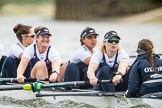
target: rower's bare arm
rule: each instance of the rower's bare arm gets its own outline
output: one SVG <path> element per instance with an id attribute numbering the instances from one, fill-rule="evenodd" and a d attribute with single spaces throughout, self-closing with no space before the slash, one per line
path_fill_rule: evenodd
<path id="1" fill-rule="evenodd" d="M 98 80 L 95 75 L 95 73 L 98 67 L 98 64 L 94 63 L 95 62 L 90 62 L 89 66 L 88 67 L 87 75 L 90 81 L 91 86 L 92 85 L 96 85 Z"/>
<path id="2" fill-rule="evenodd" d="M 121 72 L 123 76 L 124 74 L 125 76 L 126 71 L 127 73 L 127 69 L 129 66 L 129 64 L 127 60 L 126 59 L 122 59 L 120 62 L 118 69 L 118 72 Z"/>
<path id="3" fill-rule="evenodd" d="M 22 57 L 17 70 L 17 78 L 19 82 L 24 82 L 24 78 L 25 78 L 23 75 L 29 62 L 29 59 L 25 57 Z"/>
<path id="4" fill-rule="evenodd" d="M 49 79 L 51 82 L 55 82 L 56 81 L 58 76 L 60 72 L 60 66 L 61 62 L 60 59 L 57 59 L 53 61 L 52 64 L 52 74 L 51 74 Z"/>
<path id="5" fill-rule="evenodd" d="M 125 75 L 126 72 L 128 67 L 129 67 L 129 62 L 128 64 L 127 60 L 123 59 L 124 60 L 121 60 L 119 65 L 118 70 L 116 74 L 113 78 L 112 81 L 115 85 L 119 84 L 121 80 L 123 75 Z"/>
<path id="6" fill-rule="evenodd" d="M 29 59 L 25 57 L 22 57 L 17 70 L 17 74 L 19 75 L 23 75 L 28 64 L 29 63 Z"/>
<path id="7" fill-rule="evenodd" d="M 52 61 L 52 71 L 56 71 L 59 75 L 60 70 L 61 60 L 60 59 L 56 59 Z"/>

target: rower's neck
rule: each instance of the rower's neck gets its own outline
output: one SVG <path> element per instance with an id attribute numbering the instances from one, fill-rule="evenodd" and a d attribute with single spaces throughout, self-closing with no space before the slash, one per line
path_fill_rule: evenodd
<path id="1" fill-rule="evenodd" d="M 45 52 L 47 48 L 48 47 L 38 47 L 39 53 L 41 54 Z"/>
<path id="2" fill-rule="evenodd" d="M 107 51 L 107 55 L 110 59 L 112 57 L 117 53 L 115 51 L 111 52 L 113 51 L 109 51 L 108 53 Z"/>

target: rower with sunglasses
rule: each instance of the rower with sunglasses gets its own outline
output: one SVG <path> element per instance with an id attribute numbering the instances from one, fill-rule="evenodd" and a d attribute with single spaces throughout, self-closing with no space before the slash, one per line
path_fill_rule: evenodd
<path id="1" fill-rule="evenodd" d="M 129 57 L 127 53 L 121 48 L 120 49 L 119 43 L 121 39 L 120 36 L 118 36 L 117 32 L 113 31 L 111 31 L 105 34 L 103 42 L 99 50 L 95 53 L 93 55 L 90 61 L 87 74 L 91 85 L 94 85 L 93 89 L 95 90 L 102 91 L 114 92 L 115 91 L 125 91 L 127 88 L 128 83 L 128 79 L 129 73 L 127 73 L 127 69 L 129 66 Z M 98 84 L 97 83 L 98 80 L 112 80 L 112 83 L 108 83 Z M 97 73 L 96 77 L 95 75 L 95 71 L 98 70 Z"/>
<path id="2" fill-rule="evenodd" d="M 87 75 L 87 71 L 90 59 L 91 59 L 92 54 L 96 51 L 94 47 L 95 47 L 97 42 L 97 38 L 98 34 L 94 31 L 96 30 L 90 27 L 86 27 L 82 32 L 80 36 L 80 39 L 81 45 L 74 53 L 70 59 L 66 69 L 65 72 L 64 76 L 64 80 L 65 82 L 68 81 L 84 81 L 88 80 Z M 83 88 L 88 88 L 92 86 L 82 86 L 84 87 L 80 87 Z"/>
<path id="3" fill-rule="evenodd" d="M 15 33 L 18 40 L 18 42 L 13 45 L 12 46 L 9 51 L 9 53 L 3 64 L 1 72 L 1 77 L 6 78 L 16 78 L 17 74 L 17 68 L 23 53 L 25 48 L 34 42 L 34 35 L 35 37 L 34 32 L 32 26 L 20 24 L 16 24 L 13 29 L 14 33 Z M 25 76 L 28 77 L 29 77 L 30 73 L 30 66 L 28 66 L 27 70 L 26 68 L 26 72 Z"/>

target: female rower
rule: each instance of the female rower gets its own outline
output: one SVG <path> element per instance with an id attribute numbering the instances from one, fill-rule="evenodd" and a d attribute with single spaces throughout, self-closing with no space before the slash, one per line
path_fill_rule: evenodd
<path id="1" fill-rule="evenodd" d="M 162 92 L 162 61 L 159 56 L 153 53 L 153 49 L 154 47 L 152 42 L 148 39 L 141 39 L 138 44 L 137 51 L 138 55 L 136 59 L 130 68 L 130 75 L 129 80 L 128 89 L 126 93 L 126 97 L 137 97 L 142 96 L 149 93 L 158 92 Z"/>
<path id="2" fill-rule="evenodd" d="M 94 53 L 90 61 L 90 63 L 88 69 L 88 76 L 91 85 L 95 85 L 93 89 L 95 90 L 102 91 L 107 91 L 111 92 L 118 91 L 123 91 L 127 89 L 128 76 L 127 69 L 129 65 L 129 57 L 127 53 L 122 49 L 119 46 L 120 39 L 121 39 L 115 31 L 111 31 L 107 33 L 106 33 L 102 44 L 100 50 Z M 112 80 L 112 83 L 108 83 L 98 84 L 97 83 L 98 80 Z M 95 71 L 98 70 L 96 77 L 95 75 Z"/>
<path id="3" fill-rule="evenodd" d="M 23 54 L 19 65 L 17 71 L 17 80 L 20 82 L 24 82 L 25 77 L 24 76 L 25 70 L 30 61 L 32 68 L 30 76 L 32 78 L 48 78 L 49 76 L 49 81 L 51 82 L 55 82 L 57 81 L 57 77 L 59 73 L 60 65 L 61 58 L 60 55 L 55 48 L 51 45 L 50 46 L 51 35 L 48 28 L 46 27 L 39 26 L 35 28 L 34 31 L 36 35 L 36 42 L 32 44 L 26 48 Z"/>
<path id="4" fill-rule="evenodd" d="M 65 71 L 64 78 L 65 83 L 67 81 L 84 81 L 88 80 L 87 75 L 87 71 L 89 63 L 90 60 L 92 55 L 95 51 L 94 47 L 95 47 L 97 42 L 97 38 L 98 34 L 94 31 L 96 30 L 90 27 L 86 27 L 82 32 L 80 36 L 80 39 L 81 45 L 74 53 L 70 59 Z M 88 85 L 87 87 L 89 88 Z"/>
<path id="5" fill-rule="evenodd" d="M 25 25 L 21 24 L 16 24 L 13 29 L 14 33 L 15 33 L 18 40 L 18 42 L 13 45 L 9 51 L 9 55 L 8 53 L 7 57 L 4 62 L 2 67 L 2 71 L 1 76 L 4 78 L 16 78 L 17 74 L 17 68 L 23 53 L 24 49 L 28 46 L 34 42 L 34 35 L 35 37 L 34 32 L 32 26 Z M 25 77 L 29 77 L 30 75 L 30 67 L 28 64 L 28 66 L 25 73 Z"/>

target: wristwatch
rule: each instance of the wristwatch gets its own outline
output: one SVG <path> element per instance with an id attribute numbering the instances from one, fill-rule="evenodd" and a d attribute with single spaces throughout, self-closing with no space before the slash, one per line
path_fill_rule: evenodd
<path id="1" fill-rule="evenodd" d="M 117 74 L 115 75 L 121 75 L 123 78 L 124 75 L 120 72 L 119 71 L 115 73 Z"/>
<path id="2" fill-rule="evenodd" d="M 58 76 L 58 72 L 56 71 L 52 71 L 51 74 L 54 73 L 56 73 Z"/>

